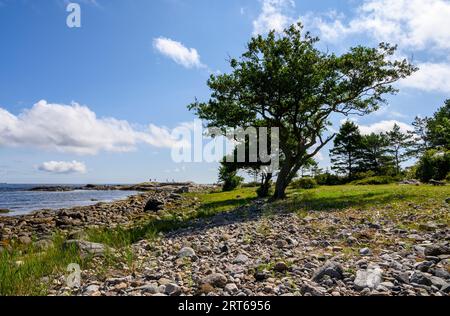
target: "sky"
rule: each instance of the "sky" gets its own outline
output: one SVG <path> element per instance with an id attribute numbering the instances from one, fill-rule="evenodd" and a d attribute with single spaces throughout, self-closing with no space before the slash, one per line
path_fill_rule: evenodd
<path id="1" fill-rule="evenodd" d="M 170 151 L 180 143 L 170 135 L 179 126 L 192 126 L 195 117 L 186 107 L 196 99 L 207 100 L 209 93 L 206 83 L 209 75 L 230 72 L 227 59 L 241 56 L 250 37 L 273 29 L 279 32 L 291 23 L 302 22 L 307 30 L 321 38 L 319 48 L 341 54 L 356 45 L 374 46 L 383 41 L 398 44 L 397 58 L 409 58 L 420 70 L 410 78 L 397 83 L 400 93 L 388 97 L 389 104 L 378 111 L 365 117 L 354 118 L 363 133 L 387 131 L 396 123 L 406 131 L 416 116 L 431 116 L 450 96 L 450 0 L 322 0 L 318 1 L 282 0 L 129 0 L 73 0 L 80 8 L 80 27 L 69 27 L 67 21 L 74 11 L 67 12 L 68 0 L 0 0 L 0 182 L 15 183 L 134 183 L 151 179 L 211 183 L 216 181 L 218 164 L 213 162 L 175 163 Z M 316 158 L 324 169 L 330 165 L 327 146 Z M 333 115 L 331 132 L 338 130 L 345 117 Z"/>

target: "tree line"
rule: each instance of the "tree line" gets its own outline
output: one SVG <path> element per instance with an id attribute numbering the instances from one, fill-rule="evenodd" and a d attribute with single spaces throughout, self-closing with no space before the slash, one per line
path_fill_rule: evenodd
<path id="1" fill-rule="evenodd" d="M 407 176 L 427 182 L 431 180 L 443 180 L 449 175 L 450 169 L 450 98 L 433 116 L 424 118 L 416 117 L 412 125 L 414 130 L 403 131 L 396 123 L 391 131 L 385 133 L 362 135 L 357 125 L 351 121 L 346 121 L 341 127 L 334 140 L 334 146 L 330 153 L 332 168 L 338 175 L 343 175 L 349 181 L 370 176 L 388 176 L 401 177 Z M 416 164 L 409 168 L 402 168 L 402 164 L 410 160 L 415 160 Z"/>

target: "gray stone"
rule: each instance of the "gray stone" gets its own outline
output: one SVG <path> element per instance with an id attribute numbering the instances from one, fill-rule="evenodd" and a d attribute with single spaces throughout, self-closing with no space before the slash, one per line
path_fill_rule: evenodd
<path id="1" fill-rule="evenodd" d="M 64 244 L 64 248 L 67 249 L 75 249 L 79 251 L 82 257 L 83 256 L 89 256 L 100 257 L 104 256 L 108 249 L 111 249 L 100 243 L 95 243 L 79 240 L 67 240 Z"/>
<path id="2" fill-rule="evenodd" d="M 320 282 L 324 276 L 328 276 L 332 278 L 333 279 L 339 279 L 339 280 L 343 279 L 343 269 L 341 265 L 333 261 L 328 261 L 321 267 L 316 270 L 312 278 L 312 280 L 316 282 Z"/>
<path id="3" fill-rule="evenodd" d="M 177 285 L 172 283 L 168 283 L 170 284 L 166 284 L 165 287 L 164 293 L 171 296 L 176 296 L 180 294 L 181 294 L 181 290 L 180 286 Z"/>
<path id="4" fill-rule="evenodd" d="M 430 261 L 424 261 L 422 262 L 417 262 L 414 266 L 415 269 L 423 272 L 427 272 L 434 264 L 434 262 Z"/>
<path id="5" fill-rule="evenodd" d="M 93 296 L 91 295 L 95 294 L 99 293 L 99 288 L 101 288 L 97 285 L 90 285 L 84 290 L 83 295 L 86 296 Z"/>
<path id="6" fill-rule="evenodd" d="M 181 249 L 178 254 L 178 258 L 184 258 L 188 257 L 191 258 L 196 256 L 196 254 L 194 250 L 192 248 L 188 247 L 185 247 Z"/>
<path id="7" fill-rule="evenodd" d="M 354 281 L 354 285 L 357 290 L 362 290 L 366 288 L 371 289 L 371 290 L 375 289 L 379 286 L 382 281 L 382 271 L 380 267 L 376 265 L 369 265 L 369 267 L 365 270 L 358 270 L 356 274 L 356 277 Z"/>
<path id="8" fill-rule="evenodd" d="M 26 236 L 22 236 L 18 238 L 18 239 L 21 244 L 28 245 L 32 243 L 32 239 L 30 237 Z"/>
<path id="9" fill-rule="evenodd" d="M 248 256 L 247 256 L 243 254 L 239 254 L 233 261 L 233 263 L 238 264 L 243 264 L 247 263 L 249 259 Z"/>
<path id="10" fill-rule="evenodd" d="M 370 249 L 368 248 L 364 248 L 359 251 L 359 252 L 361 256 L 370 256 L 372 253 Z"/>
<path id="11" fill-rule="evenodd" d="M 225 286 L 225 291 L 231 294 L 233 294 L 237 292 L 238 292 L 238 288 L 235 283 L 230 283 Z"/>
<path id="12" fill-rule="evenodd" d="M 431 244 L 433 245 L 428 245 L 424 247 L 424 252 L 425 256 L 437 256 L 450 254 L 450 247 L 446 246 L 447 245 Z"/>
<path id="13" fill-rule="evenodd" d="M 416 283 L 414 284 L 422 285 L 431 286 L 433 283 L 429 277 L 421 272 L 417 271 L 416 271 L 411 275 L 410 279 L 410 283 Z"/>
<path id="14" fill-rule="evenodd" d="M 43 251 L 48 249 L 54 246 L 52 241 L 47 239 L 43 239 L 36 242 L 35 245 L 36 249 Z"/>
<path id="15" fill-rule="evenodd" d="M 158 292 L 159 287 L 158 284 L 154 283 L 150 283 L 152 284 L 147 284 L 136 288 L 133 290 L 135 290 L 147 293 L 153 294 L 157 294 Z"/>
<path id="16" fill-rule="evenodd" d="M 155 212 L 162 210 L 164 207 L 165 203 L 162 199 L 154 198 L 150 198 L 147 202 L 144 208 L 144 211 L 148 211 Z"/>

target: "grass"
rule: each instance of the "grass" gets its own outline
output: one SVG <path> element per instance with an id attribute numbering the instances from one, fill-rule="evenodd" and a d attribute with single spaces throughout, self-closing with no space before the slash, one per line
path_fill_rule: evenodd
<path id="1" fill-rule="evenodd" d="M 329 187 L 325 186 L 309 190 L 289 189 L 287 199 L 273 204 L 270 208 L 274 213 L 281 207 L 290 212 L 295 212 L 304 218 L 312 212 L 342 212 L 350 216 L 357 216 L 371 220 L 381 216 L 398 220 L 398 228 L 415 229 L 431 219 L 438 223 L 448 225 L 450 221 L 450 212 L 435 211 L 450 207 L 445 201 L 450 195 L 450 187 L 384 185 L 376 186 L 361 186 L 348 185 Z M 256 187 L 248 187 L 229 192 L 195 193 L 184 194 L 182 205 L 170 207 L 161 214 L 154 215 L 132 227 L 93 229 L 87 231 L 88 240 L 113 246 L 121 255 L 104 258 L 104 264 L 96 265 L 100 274 L 104 274 L 110 265 L 118 265 L 118 259 L 132 271 L 136 269 L 134 255 L 129 245 L 144 239 L 151 240 L 159 237 L 163 233 L 188 226 L 192 220 L 209 217 L 222 212 L 229 212 L 256 199 Z M 14 246 L 12 250 L 0 252 L 0 295 L 45 295 L 55 275 L 67 274 L 66 270 L 68 263 L 79 263 L 82 268 L 93 266 L 90 258 L 81 259 L 76 250 L 63 248 L 64 237 L 57 235 L 53 238 L 54 246 L 45 251 L 40 251 L 32 246 Z M 261 223 L 257 232 L 262 236 L 270 234 L 270 226 Z M 335 234 L 326 227 L 323 227 L 324 236 Z M 350 248 L 344 248 L 346 254 L 350 255 L 354 250 Z M 265 212 L 268 216 L 272 212 Z"/>

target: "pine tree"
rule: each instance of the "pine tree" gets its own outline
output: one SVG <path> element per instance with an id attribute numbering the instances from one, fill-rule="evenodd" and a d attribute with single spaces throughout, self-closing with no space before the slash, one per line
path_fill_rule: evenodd
<path id="1" fill-rule="evenodd" d="M 366 172 L 367 171 L 372 171 L 379 175 L 386 175 L 393 164 L 392 158 L 388 154 L 388 148 L 389 142 L 387 137 L 384 133 L 379 134 L 371 133 L 373 134 L 363 136 L 359 162 L 360 171 Z"/>
<path id="2" fill-rule="evenodd" d="M 346 174 L 350 180 L 356 172 L 358 167 L 359 152 L 361 148 L 361 142 L 362 138 L 358 126 L 354 123 L 350 121 L 346 121 L 341 127 L 339 132 L 334 140 L 334 147 L 331 151 L 331 161 L 333 165 L 332 169 L 341 174 Z"/>
<path id="3" fill-rule="evenodd" d="M 389 144 L 387 152 L 392 156 L 395 167 L 395 171 L 397 175 L 401 173 L 401 163 L 402 163 L 409 159 L 406 150 L 410 146 L 411 140 L 411 136 L 406 133 L 403 133 L 399 125 L 395 124 L 391 131 L 387 132 L 386 136 Z"/>

